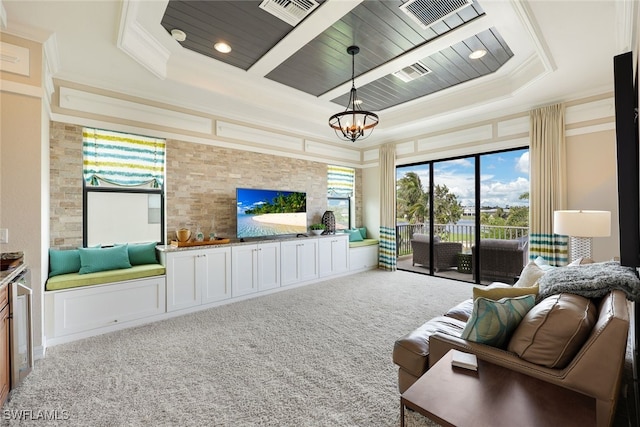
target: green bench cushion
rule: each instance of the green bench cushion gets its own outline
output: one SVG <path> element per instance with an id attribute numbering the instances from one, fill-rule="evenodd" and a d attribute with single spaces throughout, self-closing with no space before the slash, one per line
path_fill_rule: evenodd
<path id="1" fill-rule="evenodd" d="M 46 290 L 51 291 L 93 285 L 115 282 L 119 282 L 147 277 L 156 276 L 165 274 L 165 267 L 160 264 L 148 264 L 144 265 L 139 265 L 129 268 L 97 272 L 93 273 L 83 274 L 74 273 L 64 274 L 49 278 L 46 284 Z"/>
<path id="2" fill-rule="evenodd" d="M 366 238 L 368 239 L 364 239 L 361 241 L 350 242 L 349 245 L 350 248 L 366 246 L 377 245 L 380 243 L 377 239 Z"/>

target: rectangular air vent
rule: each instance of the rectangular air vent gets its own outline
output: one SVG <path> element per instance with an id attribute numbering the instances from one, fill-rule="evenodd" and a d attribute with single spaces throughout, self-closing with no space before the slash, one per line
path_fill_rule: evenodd
<path id="1" fill-rule="evenodd" d="M 300 22 L 318 6 L 318 3 L 314 0 L 265 0 L 258 6 L 262 9 L 285 22 L 295 27 Z"/>
<path id="2" fill-rule="evenodd" d="M 426 29 L 435 23 L 440 21 L 453 14 L 472 3 L 472 0 L 410 0 L 399 7 L 399 8 L 424 29 Z"/>
<path id="3" fill-rule="evenodd" d="M 420 62 L 418 62 L 393 73 L 393 75 L 405 82 L 409 82 L 427 74 L 431 72 L 425 65 Z"/>

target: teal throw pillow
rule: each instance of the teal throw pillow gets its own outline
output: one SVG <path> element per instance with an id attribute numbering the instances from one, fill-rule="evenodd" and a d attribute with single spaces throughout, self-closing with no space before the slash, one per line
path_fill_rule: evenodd
<path id="1" fill-rule="evenodd" d="M 349 242 L 352 242 L 363 241 L 362 235 L 358 229 L 351 229 L 346 231 L 349 233 Z"/>
<path id="2" fill-rule="evenodd" d="M 71 273 L 77 273 L 81 267 L 81 263 L 79 251 L 77 249 L 69 250 L 65 250 L 49 249 L 49 266 L 50 268 L 49 277 L 53 277 L 59 275 Z"/>
<path id="3" fill-rule="evenodd" d="M 156 242 L 150 242 L 152 243 L 132 244 L 128 244 L 128 254 L 130 263 L 132 266 L 137 265 L 154 264 L 158 263 L 156 255 Z"/>
<path id="4" fill-rule="evenodd" d="M 366 239 L 367 237 L 367 232 L 366 227 L 361 227 L 359 228 L 358 229 L 363 239 Z"/>
<path id="5" fill-rule="evenodd" d="M 535 297 L 533 294 L 514 298 L 505 298 L 495 301 L 482 297 L 478 298 L 474 301 L 474 305 L 472 313 L 462 333 L 461 338 L 472 341 L 500 348 L 506 348 L 513 333 L 525 315 L 535 304 Z"/>
<path id="6" fill-rule="evenodd" d="M 131 268 L 132 266 L 129 260 L 128 245 L 124 245 L 105 248 L 79 248 L 81 266 L 78 274 L 85 274 L 118 269 Z"/>

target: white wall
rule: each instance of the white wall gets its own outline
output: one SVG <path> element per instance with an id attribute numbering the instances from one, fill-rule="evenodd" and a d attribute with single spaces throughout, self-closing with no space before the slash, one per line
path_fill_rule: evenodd
<path id="1" fill-rule="evenodd" d="M 362 172 L 362 178 L 363 184 L 362 188 L 363 206 L 363 220 L 366 227 L 371 238 L 379 239 L 380 217 L 380 180 L 379 167 L 373 168 L 364 168 Z"/>

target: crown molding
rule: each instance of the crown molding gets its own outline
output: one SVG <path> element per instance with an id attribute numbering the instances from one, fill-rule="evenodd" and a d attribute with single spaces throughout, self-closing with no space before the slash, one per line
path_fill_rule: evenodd
<path id="1" fill-rule="evenodd" d="M 123 0 L 120 23 L 117 43 L 117 47 L 157 77 L 163 80 L 167 77 L 167 65 L 171 52 L 160 43 L 138 22 L 139 0 Z"/>

